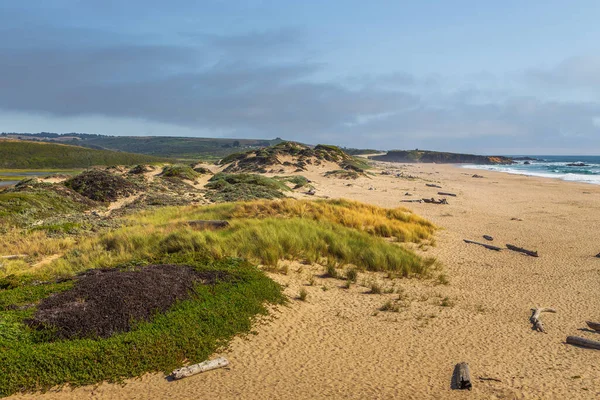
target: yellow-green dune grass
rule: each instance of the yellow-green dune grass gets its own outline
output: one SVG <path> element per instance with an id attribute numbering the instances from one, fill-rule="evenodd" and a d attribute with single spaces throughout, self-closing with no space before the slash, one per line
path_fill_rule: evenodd
<path id="1" fill-rule="evenodd" d="M 51 279 L 57 276 L 67 277 L 85 269 L 109 267 L 133 261 L 151 262 L 168 254 L 183 253 L 201 254 L 211 258 L 240 257 L 254 263 L 273 266 L 280 260 L 298 260 L 322 264 L 353 265 L 361 269 L 373 271 L 393 271 L 403 276 L 424 275 L 432 260 L 425 260 L 395 242 L 433 243 L 432 235 L 435 229 L 431 223 L 403 208 L 387 209 L 346 200 L 321 200 L 313 201 L 282 199 L 283 200 L 230 203 L 208 206 L 169 207 L 133 215 L 124 220 L 123 227 L 82 239 L 46 238 L 40 233 L 2 244 L 3 253 L 21 253 L 31 249 L 59 249 L 62 256 L 41 268 L 30 269 L 26 260 L 6 261 L 0 275 L 33 273 L 43 279 Z M 221 230 L 195 230 L 185 223 L 192 220 L 216 220 L 229 220 L 230 226 Z"/>

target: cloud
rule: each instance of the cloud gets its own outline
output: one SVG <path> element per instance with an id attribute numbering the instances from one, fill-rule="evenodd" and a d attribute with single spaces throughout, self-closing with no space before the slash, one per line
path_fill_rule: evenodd
<path id="1" fill-rule="evenodd" d="M 58 119 L 83 126 L 116 130 L 105 134 L 168 134 L 172 131 L 244 137 L 281 137 L 315 143 L 327 141 L 348 146 L 446 149 L 458 151 L 488 152 L 493 149 L 543 153 L 545 149 L 600 148 L 600 99 L 556 99 L 526 88 L 533 86 L 551 88 L 559 93 L 573 89 L 598 89 L 600 84 L 600 62 L 585 58 L 569 59 L 553 68 L 528 70 L 510 84 L 522 90 L 499 89 L 502 80 L 485 73 L 470 76 L 464 82 L 440 75 L 418 76 L 400 71 L 378 75 L 366 74 L 343 78 L 322 78 L 331 66 L 319 62 L 306 47 L 300 29 L 285 29 L 230 35 L 203 33 L 182 34 L 186 39 L 177 43 L 147 44 L 147 38 L 113 34 L 87 29 L 42 27 L 20 34 L 19 28 L 6 28 L 0 36 L 0 49 L 3 61 L 0 65 L 0 110 L 18 115 L 44 115 L 36 121 L 58 124 Z M 19 117 L 17 127 L 26 119 Z M 78 131 L 77 125 L 68 131 Z"/>
<path id="2" fill-rule="evenodd" d="M 595 56 L 579 57 L 571 57 L 566 59 L 553 68 L 545 69 L 529 69 L 526 74 L 532 81 L 547 85 L 572 87 L 575 86 L 582 86 L 586 87 L 593 86 L 596 90 L 600 89 L 600 57 Z"/>

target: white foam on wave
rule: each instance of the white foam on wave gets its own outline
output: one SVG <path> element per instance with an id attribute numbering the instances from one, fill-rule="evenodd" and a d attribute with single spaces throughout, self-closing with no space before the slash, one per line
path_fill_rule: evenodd
<path id="1" fill-rule="evenodd" d="M 500 165 L 462 165 L 463 168 L 501 172 L 546 178 L 560 179 L 567 181 L 587 183 L 600 185 L 600 175 L 592 175 L 569 173 L 548 173 L 523 169 L 518 169 Z"/>

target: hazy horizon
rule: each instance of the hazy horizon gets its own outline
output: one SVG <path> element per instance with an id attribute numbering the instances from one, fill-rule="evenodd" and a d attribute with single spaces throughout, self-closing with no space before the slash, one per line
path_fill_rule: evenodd
<path id="1" fill-rule="evenodd" d="M 86 132 L 118 136 L 183 136 L 188 137 L 281 138 L 308 143 L 329 143 L 352 148 L 401 149 L 422 149 L 479 154 L 528 155 L 600 155 L 600 62 L 598 44 L 600 3 L 585 0 L 569 4 L 556 1 L 506 2 L 491 4 L 469 1 L 431 3 L 334 1 L 281 2 L 249 0 L 232 5 L 219 1 L 128 2 L 61 0 L 46 2 L 6 0 L 0 4 L 0 86 L 0 132 Z"/>

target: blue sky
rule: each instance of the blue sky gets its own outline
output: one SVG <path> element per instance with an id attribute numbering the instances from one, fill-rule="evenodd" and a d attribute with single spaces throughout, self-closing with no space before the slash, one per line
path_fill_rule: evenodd
<path id="1" fill-rule="evenodd" d="M 412 148 L 506 154 L 600 154 L 600 3 L 596 1 L 376 1 L 168 1 L 0 0 L 0 132 L 83 132 L 116 135 L 172 135 L 214 137 L 284 138 L 311 143 L 331 143 L 351 147 Z"/>

